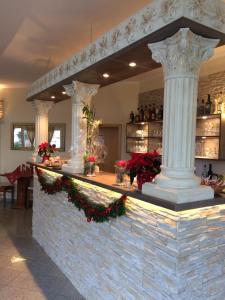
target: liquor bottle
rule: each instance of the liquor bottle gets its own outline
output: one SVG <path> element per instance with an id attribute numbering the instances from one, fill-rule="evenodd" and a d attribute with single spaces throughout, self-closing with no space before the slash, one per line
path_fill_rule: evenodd
<path id="1" fill-rule="evenodd" d="M 135 123 L 139 123 L 140 121 L 140 109 L 138 106 L 137 112 L 135 116 Z"/>
<path id="2" fill-rule="evenodd" d="M 135 121 L 135 116 L 133 111 L 131 111 L 130 116 L 130 123 L 134 123 Z"/>
<path id="3" fill-rule="evenodd" d="M 141 104 L 140 113 L 140 121 L 143 122 L 144 122 L 144 110 L 142 105 Z"/>
<path id="4" fill-rule="evenodd" d="M 152 119 L 152 106 L 150 103 L 148 111 L 148 121 L 150 122 Z"/>
<path id="5" fill-rule="evenodd" d="M 211 103 L 212 105 L 211 100 L 210 94 L 208 94 L 208 98 L 206 103 L 205 104 L 205 114 L 208 115 L 211 113 Z"/>
<path id="6" fill-rule="evenodd" d="M 158 119 L 159 115 L 159 109 L 158 105 L 156 105 L 155 114 L 155 120 L 160 120 Z"/>
<path id="7" fill-rule="evenodd" d="M 203 169 L 201 176 L 203 178 L 207 178 L 208 175 L 207 168 L 206 164 L 204 164 Z"/>
<path id="8" fill-rule="evenodd" d="M 160 108 L 158 114 L 158 120 L 163 120 L 163 105 L 160 105 Z"/>
<path id="9" fill-rule="evenodd" d="M 199 111 L 200 115 L 204 115 L 205 113 L 205 105 L 204 100 L 203 98 L 199 109 Z"/>
<path id="10" fill-rule="evenodd" d="M 208 178 L 211 179 L 212 179 L 213 173 L 212 168 L 212 164 L 209 164 L 209 169 L 207 175 Z"/>
<path id="11" fill-rule="evenodd" d="M 148 109 L 147 105 L 145 105 L 144 112 L 144 122 L 148 122 Z"/>
<path id="12" fill-rule="evenodd" d="M 200 108 L 200 101 L 198 97 L 197 102 L 197 116 L 201 115 Z"/>
<path id="13" fill-rule="evenodd" d="M 152 121 L 156 120 L 156 111 L 155 104 L 153 104 L 152 108 L 151 119 Z"/>

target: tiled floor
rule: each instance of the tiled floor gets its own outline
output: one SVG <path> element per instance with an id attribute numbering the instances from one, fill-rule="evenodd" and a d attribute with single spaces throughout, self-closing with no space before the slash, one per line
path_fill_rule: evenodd
<path id="1" fill-rule="evenodd" d="M 9 208 L 3 209 L 2 206 L 2 202 L 0 202 L 0 300 L 42 300 L 46 299 L 55 300 L 79 300 L 84 299 L 72 285 L 68 279 L 64 276 L 58 268 L 45 253 L 39 245 L 32 239 L 31 232 L 31 210 L 14 210 Z M 26 259 L 23 261 L 16 261 L 21 258 Z"/>

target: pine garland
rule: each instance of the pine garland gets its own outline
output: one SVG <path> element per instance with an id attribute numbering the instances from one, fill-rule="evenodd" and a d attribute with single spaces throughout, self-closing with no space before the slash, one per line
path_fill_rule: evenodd
<path id="1" fill-rule="evenodd" d="M 36 166 L 36 172 L 41 186 L 43 191 L 48 194 L 55 194 L 59 192 L 63 191 L 67 192 L 68 201 L 73 203 L 79 210 L 83 209 L 88 222 L 94 221 L 97 222 L 102 222 L 107 221 L 111 218 L 115 218 L 125 214 L 125 202 L 127 197 L 125 194 L 121 196 L 121 198 L 115 200 L 110 204 L 106 207 L 102 204 L 97 204 L 92 202 L 85 194 L 80 191 L 78 186 L 70 177 L 64 176 L 59 177 L 53 182 L 49 183 L 43 173 L 45 173 Z"/>

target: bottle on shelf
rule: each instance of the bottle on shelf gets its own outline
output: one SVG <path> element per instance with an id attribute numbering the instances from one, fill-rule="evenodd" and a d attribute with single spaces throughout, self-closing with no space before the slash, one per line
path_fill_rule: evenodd
<path id="1" fill-rule="evenodd" d="M 149 104 L 148 113 L 148 121 L 150 122 L 152 119 L 152 106 L 153 105 Z"/>
<path id="2" fill-rule="evenodd" d="M 148 122 L 148 109 L 147 105 L 145 105 L 144 110 L 144 122 Z"/>
<path id="3" fill-rule="evenodd" d="M 155 120 L 160 120 L 158 119 L 159 115 L 159 107 L 160 106 L 156 105 L 155 114 Z"/>
<path id="4" fill-rule="evenodd" d="M 140 109 L 138 106 L 137 112 L 135 116 L 135 123 L 139 123 L 140 121 Z"/>
<path id="5" fill-rule="evenodd" d="M 207 175 L 208 178 L 211 179 L 212 179 L 213 173 L 212 168 L 212 164 L 209 164 L 209 169 Z"/>
<path id="6" fill-rule="evenodd" d="M 140 113 L 140 121 L 143 122 L 144 122 L 144 110 L 142 105 L 141 104 Z"/>
<path id="7" fill-rule="evenodd" d="M 205 113 L 205 106 L 204 99 L 202 99 L 199 109 L 199 115 L 204 115 Z"/>
<path id="8" fill-rule="evenodd" d="M 160 105 L 159 111 L 158 114 L 158 120 L 163 120 L 163 105 Z"/>
<path id="9" fill-rule="evenodd" d="M 211 104 L 212 106 L 211 98 L 210 94 L 208 94 L 208 98 L 206 103 L 205 104 L 205 114 L 208 115 L 211 113 Z"/>
<path id="10" fill-rule="evenodd" d="M 200 106 L 200 101 L 198 97 L 197 102 L 197 116 L 200 116 L 201 115 Z"/>
<path id="11" fill-rule="evenodd" d="M 134 123 L 135 121 L 135 116 L 133 111 L 131 111 L 129 119 L 130 119 L 130 123 Z"/>
<path id="12" fill-rule="evenodd" d="M 203 179 L 208 177 L 207 165 L 205 164 L 204 163 L 203 170 L 201 176 Z"/>
<path id="13" fill-rule="evenodd" d="M 152 107 L 151 120 L 154 121 L 156 120 L 156 108 L 154 103 Z"/>

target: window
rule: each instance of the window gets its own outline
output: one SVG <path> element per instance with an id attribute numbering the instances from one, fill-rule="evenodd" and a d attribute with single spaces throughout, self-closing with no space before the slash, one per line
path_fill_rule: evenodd
<path id="1" fill-rule="evenodd" d="M 14 150 L 26 150 L 33 151 L 35 147 L 35 125 L 32 123 L 17 123 L 12 125 L 11 142 L 11 149 Z M 56 123 L 58 124 L 49 124 L 49 136 L 48 138 L 50 143 L 56 145 L 57 150 L 62 152 L 65 151 L 65 126 L 67 125 L 60 123 Z"/>

